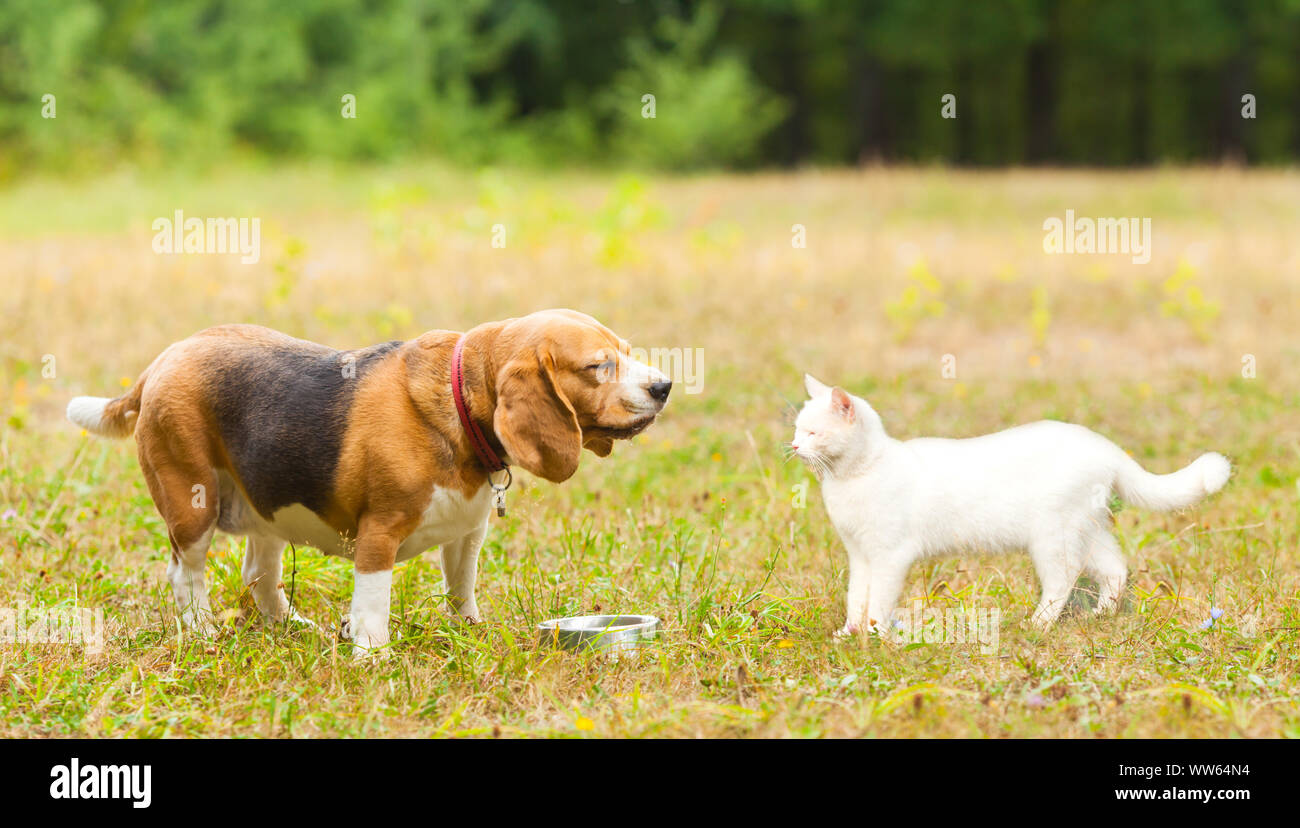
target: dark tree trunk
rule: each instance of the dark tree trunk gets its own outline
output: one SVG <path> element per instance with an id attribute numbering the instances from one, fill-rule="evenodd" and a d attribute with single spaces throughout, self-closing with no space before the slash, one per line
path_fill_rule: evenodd
<path id="1" fill-rule="evenodd" d="M 808 125 L 810 106 L 804 73 L 806 58 L 803 52 L 799 28 L 799 18 L 795 15 L 785 15 L 782 19 L 782 28 L 785 33 L 780 51 L 782 67 L 781 82 L 781 93 L 790 103 L 790 111 L 780 129 L 784 163 L 789 166 L 797 165 L 808 156 Z"/>
<path id="2" fill-rule="evenodd" d="M 974 87 L 972 61 L 964 57 L 958 60 L 956 76 L 957 115 L 956 122 L 957 141 L 956 158 L 958 165 L 972 165 L 975 161 L 973 118 L 975 109 L 971 91 Z"/>
<path id="3" fill-rule="evenodd" d="M 1026 120 L 1028 127 L 1026 146 L 1026 160 L 1032 164 L 1042 164 L 1054 160 L 1056 152 L 1056 121 L 1059 79 L 1059 52 L 1060 46 L 1057 3 L 1049 5 L 1044 36 L 1030 46 L 1027 57 L 1027 71 Z"/>
<path id="4" fill-rule="evenodd" d="M 1146 55 L 1140 55 L 1136 58 L 1133 74 L 1133 107 L 1131 115 L 1132 135 L 1132 148 L 1131 155 L 1133 163 L 1145 165 L 1151 163 L 1150 140 L 1150 94 L 1151 72 L 1150 63 Z M 1113 158 L 1106 161 L 1112 162 Z"/>
<path id="5" fill-rule="evenodd" d="M 887 131 L 888 125 L 885 115 L 884 88 L 881 67 L 875 59 L 859 49 L 855 53 L 852 65 L 851 111 L 854 127 L 857 160 L 858 164 L 887 160 L 889 156 Z"/>
<path id="6" fill-rule="evenodd" d="M 1295 85 L 1292 90 L 1291 100 L 1292 116 L 1292 137 L 1293 153 L 1300 158 L 1300 78 L 1293 74 Z M 1293 23 L 1292 27 L 1297 35 L 1294 39 L 1295 53 L 1294 51 L 1295 66 L 1300 67 L 1300 23 Z"/>
<path id="7" fill-rule="evenodd" d="M 1239 53 L 1226 63 L 1220 74 L 1220 85 L 1216 109 L 1215 152 L 1224 162 L 1243 163 L 1247 160 L 1245 136 L 1246 121 L 1241 117 L 1241 96 L 1248 91 L 1249 71 L 1245 54 Z"/>

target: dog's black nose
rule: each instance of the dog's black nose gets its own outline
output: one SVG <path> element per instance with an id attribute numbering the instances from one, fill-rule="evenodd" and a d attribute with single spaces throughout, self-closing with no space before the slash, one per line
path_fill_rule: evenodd
<path id="1" fill-rule="evenodd" d="M 655 399 L 661 402 L 666 401 L 672 386 L 672 381 L 664 381 L 651 384 L 647 389 L 649 394 Z"/>

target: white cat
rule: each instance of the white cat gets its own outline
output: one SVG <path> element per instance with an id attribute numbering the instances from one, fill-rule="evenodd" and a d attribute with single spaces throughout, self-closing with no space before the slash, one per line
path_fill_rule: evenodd
<path id="1" fill-rule="evenodd" d="M 1149 473 L 1115 444 L 1083 426 L 1046 420 L 971 439 L 924 438 L 900 442 L 887 434 L 878 415 L 867 402 L 804 375 L 808 399 L 797 417 L 792 449 L 820 478 L 826 509 L 849 555 L 847 619 L 839 635 L 857 633 L 865 617 L 867 630 L 884 631 L 912 563 L 927 556 L 1027 549 L 1037 570 L 1043 593 L 1031 620 L 1042 629 L 1056 621 L 1080 572 L 1086 571 L 1099 583 L 1098 613 L 1116 610 L 1126 581 L 1126 563 L 1110 530 L 1113 519 L 1107 507 L 1112 491 L 1131 504 L 1162 511 L 1185 508 L 1224 487 L 1232 471 L 1226 457 L 1207 452 L 1182 470 L 1163 475 Z"/>

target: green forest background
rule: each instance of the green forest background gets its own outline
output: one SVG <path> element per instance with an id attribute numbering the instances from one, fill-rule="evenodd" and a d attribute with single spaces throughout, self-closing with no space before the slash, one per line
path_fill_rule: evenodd
<path id="1" fill-rule="evenodd" d="M 787 0 L 542 2 L 538 0 L 168 0 L 5 0 L 0 6 L 0 181 L 36 171 L 64 174 L 99 171 L 125 161 L 145 165 L 203 165 L 235 157 L 375 160 L 420 154 L 467 164 L 614 166 L 687 169 L 904 161 L 983 165 L 1041 164 L 1106 165 L 1234 161 L 1285 164 L 1300 152 L 1300 0 L 1141 2 L 1126 0 L 875 0 Z M 941 95 L 957 95 L 957 119 L 940 118 Z M 1256 96 L 1257 118 L 1242 118 L 1242 94 Z M 356 119 L 340 116 L 345 94 L 356 96 Z M 655 119 L 642 118 L 646 93 L 655 94 Z M 54 95 L 56 119 L 41 117 L 45 95 Z"/>

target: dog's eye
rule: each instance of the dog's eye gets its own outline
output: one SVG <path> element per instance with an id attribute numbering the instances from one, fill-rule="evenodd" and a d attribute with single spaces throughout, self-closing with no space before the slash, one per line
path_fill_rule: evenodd
<path id="1" fill-rule="evenodd" d="M 607 360 L 603 362 L 593 363 L 586 366 L 585 370 L 611 370 L 615 365 L 615 360 Z"/>

